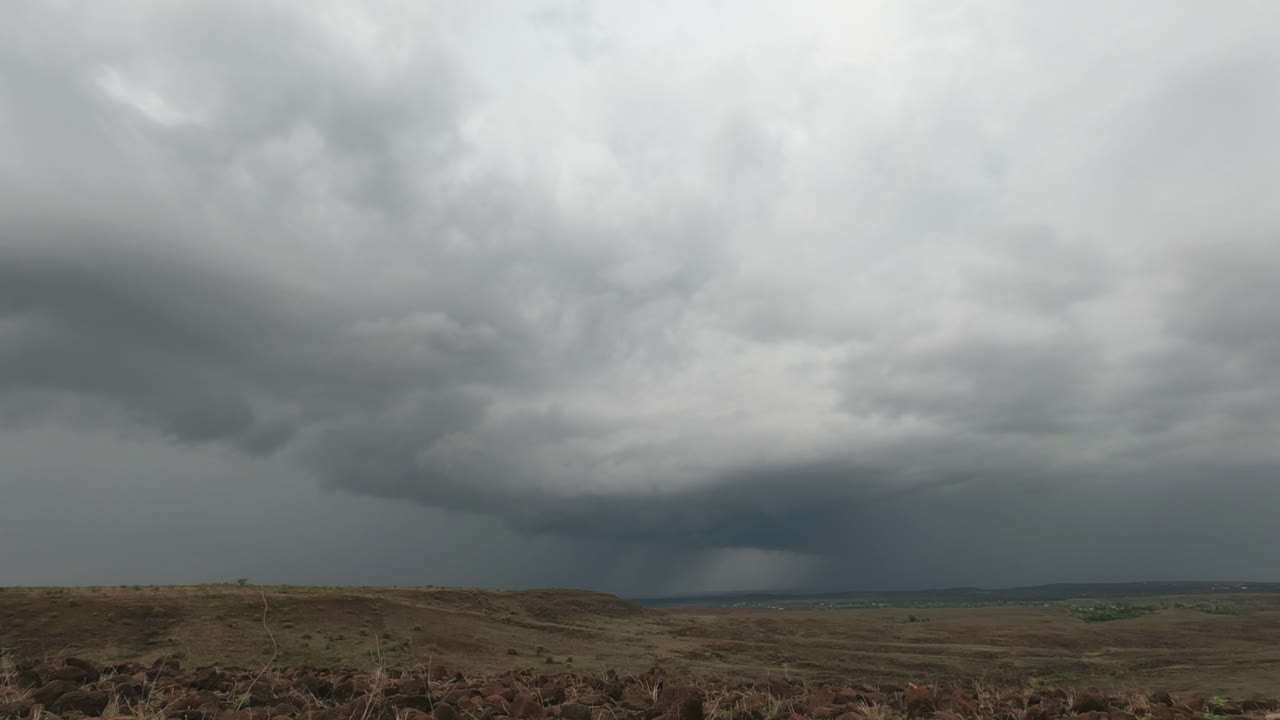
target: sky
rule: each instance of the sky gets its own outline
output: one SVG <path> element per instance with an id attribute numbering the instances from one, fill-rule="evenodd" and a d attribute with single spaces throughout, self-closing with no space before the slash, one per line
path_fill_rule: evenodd
<path id="1" fill-rule="evenodd" d="M 11 6 L 0 29 L 0 584 L 253 582 L 594 588 L 634 596 L 766 588 L 873 589 L 1170 579 L 1280 580 L 1280 202 L 1280 5 L 1269 0 L 1081 2 L 430 2 L 54 1 Z"/>

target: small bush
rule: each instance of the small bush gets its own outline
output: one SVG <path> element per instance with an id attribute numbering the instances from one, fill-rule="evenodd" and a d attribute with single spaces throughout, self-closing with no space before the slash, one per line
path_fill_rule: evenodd
<path id="1" fill-rule="evenodd" d="M 1156 612 L 1157 608 L 1153 606 L 1134 605 L 1126 603 L 1111 603 L 1088 606 L 1080 605 L 1071 607 L 1070 611 L 1073 616 L 1085 622 L 1102 622 L 1136 618 Z"/>
<path id="2" fill-rule="evenodd" d="M 511 656 L 518 656 L 519 654 L 517 650 L 513 648 L 508 648 L 506 651 L 506 655 Z"/>

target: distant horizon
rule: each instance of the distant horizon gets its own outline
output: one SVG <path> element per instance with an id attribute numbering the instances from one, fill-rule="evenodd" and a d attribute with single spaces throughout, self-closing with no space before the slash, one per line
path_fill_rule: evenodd
<path id="1" fill-rule="evenodd" d="M 649 600 L 664 600 L 762 595 L 769 596 L 815 597 L 829 595 L 918 594 L 934 592 L 965 591 L 971 590 L 996 592 L 1052 588 L 1091 587 L 1116 587 L 1146 585 L 1244 586 L 1274 586 L 1280 591 L 1280 580 L 1154 580 L 1087 582 L 1055 582 L 1001 586 L 961 585 L 929 587 L 858 589 L 804 588 L 774 588 L 714 591 L 660 595 L 639 595 L 615 593 L 589 587 L 565 586 L 479 586 L 420 584 L 323 584 L 256 582 L 248 578 L 243 585 L 236 580 L 183 583 L 134 583 L 27 585 L 0 585 L 0 590 L 15 589 L 123 589 L 141 587 L 179 588 L 183 587 L 226 586 L 252 588 L 294 588 L 327 589 L 332 588 L 473 590 L 497 592 L 576 591 L 609 594 L 634 602 Z"/>

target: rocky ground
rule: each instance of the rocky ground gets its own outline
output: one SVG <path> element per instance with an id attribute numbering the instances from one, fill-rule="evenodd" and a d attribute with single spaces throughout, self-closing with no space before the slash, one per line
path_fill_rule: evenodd
<path id="1" fill-rule="evenodd" d="M 518 720 L 817 720 L 869 720 L 897 718 L 1044 720 L 1063 717 L 1084 720 L 1280 720 L 1280 700 L 1255 698 L 1243 701 L 1149 693 L 1116 694 L 995 684 L 915 685 L 816 684 L 784 679 L 747 683 L 703 676 L 692 682 L 655 668 L 638 675 L 621 675 L 613 671 L 544 673 L 531 668 L 488 676 L 472 676 L 437 665 L 408 670 L 363 671 L 348 669 L 308 667 L 285 668 L 185 667 L 175 658 L 165 656 L 148 665 L 131 662 L 105 666 L 73 657 L 50 662 L 8 661 L 0 678 L 0 720 L 135 718 L 142 720 Z"/>

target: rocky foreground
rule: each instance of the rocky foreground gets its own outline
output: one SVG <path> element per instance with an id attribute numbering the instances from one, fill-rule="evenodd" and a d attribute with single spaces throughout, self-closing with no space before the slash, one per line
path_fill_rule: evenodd
<path id="1" fill-rule="evenodd" d="M 1228 700 L 1223 698 L 1175 697 L 1163 693 L 1116 696 L 1100 693 L 987 684 L 935 686 L 818 686 L 782 679 L 746 684 L 711 678 L 688 682 L 656 668 L 635 677 L 614 672 L 545 674 L 531 669 L 475 678 L 437 665 L 414 672 L 394 670 L 371 672 L 330 668 L 255 669 L 231 667 L 184 668 L 178 659 L 162 657 L 149 666 L 134 663 L 100 666 L 82 659 L 68 658 L 54 662 L 9 664 L 0 680 L 0 720 L 127 718 L 151 720 L 565 720 L 866 720 L 897 718 L 1044 720 L 1063 717 L 1084 720 L 1280 720 L 1280 702 L 1274 699 Z"/>

